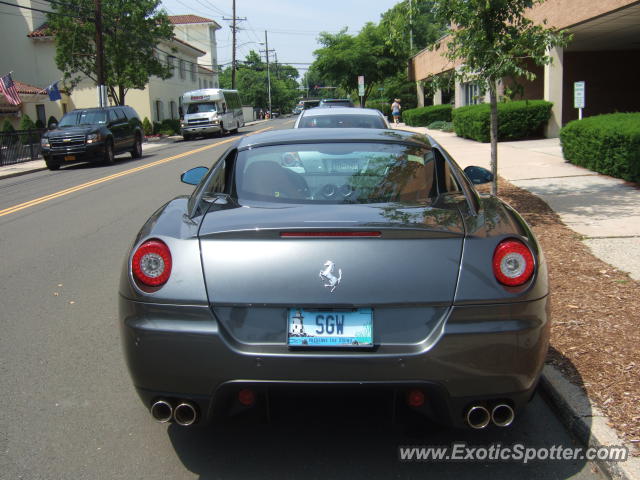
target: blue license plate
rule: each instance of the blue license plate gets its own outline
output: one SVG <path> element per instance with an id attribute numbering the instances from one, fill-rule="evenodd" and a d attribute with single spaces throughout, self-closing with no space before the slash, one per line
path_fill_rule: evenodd
<path id="1" fill-rule="evenodd" d="M 372 318 L 372 308 L 363 308 L 352 310 L 308 310 L 300 308 L 290 308 L 288 314 L 288 345 L 306 347 L 371 347 L 373 343 Z"/>

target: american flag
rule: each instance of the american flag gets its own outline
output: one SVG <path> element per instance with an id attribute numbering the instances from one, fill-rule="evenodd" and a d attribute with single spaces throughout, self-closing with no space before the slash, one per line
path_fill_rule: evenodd
<path id="1" fill-rule="evenodd" d="M 18 93 L 14 83 L 11 77 L 11 74 L 7 74 L 7 75 L 0 77 L 0 93 L 4 94 L 10 104 L 19 105 L 22 101 Z"/>

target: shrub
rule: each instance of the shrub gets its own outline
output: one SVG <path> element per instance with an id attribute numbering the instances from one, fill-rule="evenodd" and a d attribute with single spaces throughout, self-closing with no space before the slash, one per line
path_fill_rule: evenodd
<path id="1" fill-rule="evenodd" d="M 436 121 L 451 121 L 452 106 L 448 104 L 442 105 L 435 105 L 406 110 L 401 112 L 402 118 L 405 124 L 412 126 L 426 126 Z"/>
<path id="2" fill-rule="evenodd" d="M 30 117 L 25 113 L 22 117 L 20 124 L 20 130 L 35 130 L 36 126 Z M 20 136 L 20 140 L 22 144 L 34 143 L 38 140 L 38 136 L 33 134 L 24 134 Z"/>
<path id="3" fill-rule="evenodd" d="M 542 136 L 543 130 L 551 115 L 552 102 L 540 100 L 526 100 L 498 103 L 498 141 L 515 140 Z M 479 104 L 456 108 L 452 113 L 453 122 L 456 134 L 461 137 L 473 139 L 482 142 L 490 142 L 490 104 Z"/>
<path id="4" fill-rule="evenodd" d="M 148 117 L 145 117 L 142 123 L 142 126 L 145 136 L 149 136 L 153 134 L 153 126 L 149 120 Z"/>
<path id="5" fill-rule="evenodd" d="M 635 182 L 640 182 L 640 113 L 616 113 L 596 116 L 570 122 L 560 131 L 560 138 L 565 159 L 572 163 L 600 173 Z"/>
<path id="6" fill-rule="evenodd" d="M 5 119 L 2 130 L 2 133 L 6 133 L 8 134 L 17 132 L 8 119 Z M 15 144 L 18 140 L 18 135 L 8 136 L 3 138 L 2 141 L 4 145 L 11 145 Z"/>
<path id="7" fill-rule="evenodd" d="M 161 123 L 157 122 L 154 121 L 153 123 L 152 134 L 156 135 L 160 134 L 160 131 L 162 127 Z"/>
<path id="8" fill-rule="evenodd" d="M 439 130 L 446 132 L 452 132 L 453 130 L 453 124 L 454 123 L 445 121 L 439 120 L 434 122 L 433 122 L 427 126 L 428 129 Z"/>
<path id="9" fill-rule="evenodd" d="M 174 119 L 164 119 L 161 124 L 161 134 L 171 135 L 180 134 L 180 120 Z M 164 133 L 169 132 L 171 133 Z"/>
<path id="10" fill-rule="evenodd" d="M 55 116 L 50 116 L 47 122 L 47 128 L 50 129 L 51 129 L 51 125 L 54 123 L 58 124 L 58 121 Z"/>

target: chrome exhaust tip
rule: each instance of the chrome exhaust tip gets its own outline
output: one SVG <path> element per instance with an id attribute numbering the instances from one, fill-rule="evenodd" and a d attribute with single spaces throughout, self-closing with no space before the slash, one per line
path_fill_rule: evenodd
<path id="1" fill-rule="evenodd" d="M 189 426 L 195 423 L 197 419 L 197 413 L 195 407 L 189 403 L 183 402 L 176 407 L 174 411 L 174 420 L 178 425 L 185 426 Z"/>
<path id="2" fill-rule="evenodd" d="M 161 423 L 166 423 L 170 421 L 172 417 L 173 413 L 173 408 L 170 403 L 164 400 L 158 400 L 152 404 L 150 411 L 154 419 Z"/>
<path id="3" fill-rule="evenodd" d="M 509 426 L 513 423 L 515 416 L 514 409 L 513 411 L 512 407 L 506 404 L 497 404 L 492 410 L 491 414 L 491 418 L 493 422 L 496 426 L 503 427 Z"/>
<path id="4" fill-rule="evenodd" d="M 491 415 L 485 407 L 478 405 L 469 408 L 466 415 L 466 419 L 467 423 L 471 428 L 476 429 L 483 429 L 488 426 L 491 420 Z"/>

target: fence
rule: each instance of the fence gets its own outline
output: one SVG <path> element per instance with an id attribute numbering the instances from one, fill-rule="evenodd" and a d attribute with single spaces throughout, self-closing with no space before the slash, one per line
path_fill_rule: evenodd
<path id="1" fill-rule="evenodd" d="M 12 132 L 0 132 L 0 166 L 15 164 L 38 159 L 41 154 L 41 136 L 47 129 L 36 129 L 32 130 L 23 130 Z"/>

